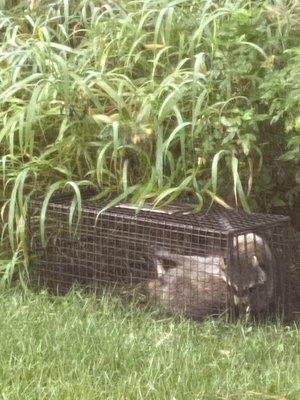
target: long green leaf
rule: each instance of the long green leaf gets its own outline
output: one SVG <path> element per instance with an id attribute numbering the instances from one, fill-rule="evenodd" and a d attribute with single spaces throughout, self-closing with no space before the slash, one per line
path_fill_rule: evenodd
<path id="1" fill-rule="evenodd" d="M 228 151 L 224 150 L 219 150 L 221 151 L 217 152 L 213 158 L 211 170 L 211 175 L 213 192 L 216 193 L 217 191 L 218 172 L 218 164 L 220 159 L 227 154 L 228 154 Z"/>
<path id="2" fill-rule="evenodd" d="M 240 200 L 245 211 L 250 212 L 250 209 L 241 183 L 240 178 L 238 171 L 238 159 L 234 156 L 232 156 L 232 171 L 234 183 L 234 192 L 236 203 L 237 205 L 238 201 L 238 196 Z"/>
<path id="3" fill-rule="evenodd" d="M 58 181 L 51 185 L 48 190 L 44 198 L 41 209 L 40 218 L 40 232 L 42 245 L 45 247 L 46 245 L 45 231 L 45 227 L 46 213 L 48 208 L 49 202 L 52 196 L 55 192 L 63 187 L 65 183 L 65 181 Z"/>
<path id="4" fill-rule="evenodd" d="M 95 223 L 96 225 L 97 221 L 101 214 L 102 214 L 106 211 L 119 203 L 127 198 L 135 191 L 138 189 L 139 185 L 133 185 L 135 186 L 128 187 L 128 189 L 124 192 L 122 193 L 111 201 L 104 207 L 101 210 L 101 211 L 97 214 Z"/>

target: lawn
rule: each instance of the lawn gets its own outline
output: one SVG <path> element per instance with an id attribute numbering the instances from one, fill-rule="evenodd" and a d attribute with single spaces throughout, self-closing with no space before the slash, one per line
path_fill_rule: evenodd
<path id="1" fill-rule="evenodd" d="M 90 399 L 210 399 L 229 399 L 233 400 L 252 399 L 295 400 L 300 398 L 300 381 L 299 377 L 300 361 L 299 330 L 298 326 L 283 326 L 279 324 L 260 326 L 248 326 L 240 323 L 229 324 L 221 320 L 211 320 L 201 324 L 160 315 L 157 311 L 147 311 L 139 309 L 133 304 L 123 304 L 119 299 L 109 296 L 99 299 L 76 292 L 64 297 L 54 297 L 44 293 L 24 293 L 15 289 L 0 291 L 0 389 L 1 399 Z"/>

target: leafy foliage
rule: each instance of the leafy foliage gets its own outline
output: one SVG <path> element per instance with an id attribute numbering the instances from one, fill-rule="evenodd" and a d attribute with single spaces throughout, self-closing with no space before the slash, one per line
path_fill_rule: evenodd
<path id="1" fill-rule="evenodd" d="M 299 193 L 299 184 L 295 183 L 295 163 L 299 162 L 299 135 L 300 69 L 299 28 L 300 8 L 297 0 L 259 1 L 234 0 L 110 1 L 11 1 L 0 0 L 0 134 L 1 168 L 3 237 L 18 255 L 15 260 L 24 259 L 24 218 L 29 196 L 35 193 L 44 194 L 47 202 L 56 189 L 68 187 L 75 191 L 75 206 L 80 203 L 80 187 L 95 186 L 103 196 L 122 199 L 128 195 L 136 204 L 142 204 L 147 196 L 158 202 L 172 201 L 179 196 L 186 196 L 200 207 L 211 198 L 222 203 L 240 203 L 245 209 L 294 204 Z"/>

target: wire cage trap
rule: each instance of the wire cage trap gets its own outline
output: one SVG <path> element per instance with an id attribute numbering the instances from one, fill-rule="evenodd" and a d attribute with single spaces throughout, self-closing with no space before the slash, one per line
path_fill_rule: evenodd
<path id="1" fill-rule="evenodd" d="M 98 291 L 110 289 L 127 294 L 137 290 L 141 297 L 172 312 L 182 314 L 200 321 L 204 316 L 225 314 L 229 316 L 247 312 L 255 316 L 282 316 L 289 319 L 300 310 L 299 279 L 299 249 L 288 217 L 271 215 L 238 213 L 215 206 L 202 215 L 191 213 L 186 207 L 174 206 L 158 210 L 145 207 L 138 211 L 127 204 L 115 206 L 100 214 L 105 202 L 84 201 L 80 220 L 75 230 L 69 227 L 71 200 L 64 196 L 53 199 L 48 206 L 45 223 L 46 244 L 42 245 L 40 227 L 41 200 L 32 200 L 29 212 L 29 233 L 31 261 L 30 278 L 34 285 L 59 293 L 65 293 L 75 284 Z"/>

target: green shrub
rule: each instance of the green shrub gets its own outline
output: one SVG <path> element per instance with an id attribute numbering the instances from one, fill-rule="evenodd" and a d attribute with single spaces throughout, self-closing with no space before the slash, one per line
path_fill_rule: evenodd
<path id="1" fill-rule="evenodd" d="M 123 198 L 130 196 L 132 202 L 141 204 L 147 196 L 158 202 L 172 201 L 179 196 L 186 196 L 200 207 L 211 198 L 231 204 L 239 203 L 246 209 L 269 209 L 273 206 L 293 205 L 299 192 L 295 179 L 295 165 L 299 160 L 300 138 L 299 134 L 300 70 L 299 26 L 300 8 L 297 0 L 285 1 L 222 1 L 200 0 L 94 2 L 90 1 L 1 1 L 0 17 L 0 143 L 3 192 L 2 196 L 3 238 L 9 238 L 12 249 L 23 259 L 24 213 L 29 195 L 33 193 L 51 193 L 62 187 L 69 186 L 79 199 L 79 188 L 95 185 L 102 195 Z"/>

